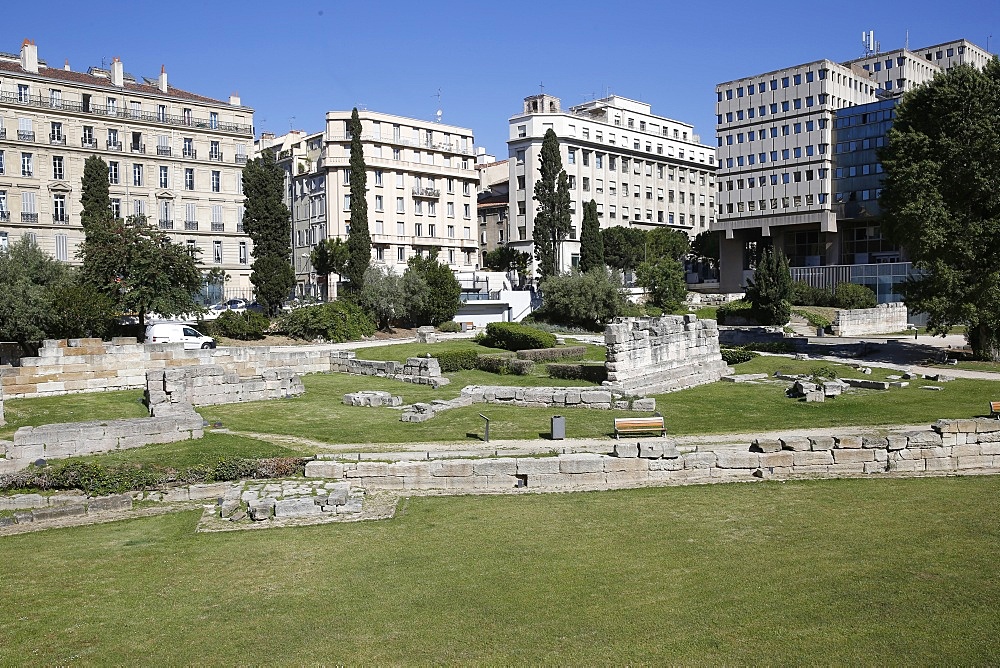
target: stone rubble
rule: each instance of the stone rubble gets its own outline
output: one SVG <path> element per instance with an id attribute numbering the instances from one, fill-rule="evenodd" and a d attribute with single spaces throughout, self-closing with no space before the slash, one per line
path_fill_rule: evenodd
<path id="1" fill-rule="evenodd" d="M 391 361 L 358 360 L 354 351 L 333 351 L 331 355 L 331 371 L 356 375 L 372 376 L 393 379 L 416 384 L 430 385 L 434 388 L 449 384 L 450 380 L 442 375 L 438 359 L 431 357 L 412 357 L 407 359 L 405 363 Z"/>

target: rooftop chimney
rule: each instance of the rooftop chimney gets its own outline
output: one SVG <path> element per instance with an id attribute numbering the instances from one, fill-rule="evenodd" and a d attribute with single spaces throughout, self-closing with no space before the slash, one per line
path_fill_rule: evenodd
<path id="1" fill-rule="evenodd" d="M 115 56 L 111 65 L 111 81 L 114 86 L 118 87 L 122 87 L 124 82 L 124 74 L 123 65 L 119 57 Z"/>
<path id="2" fill-rule="evenodd" d="M 68 59 L 66 59 L 64 64 L 64 68 L 62 68 L 66 71 L 71 71 L 70 65 Z"/>
<path id="3" fill-rule="evenodd" d="M 22 69 L 27 72 L 38 74 L 38 61 L 37 48 L 33 41 L 25 39 L 22 44 L 20 55 Z"/>
<path id="4" fill-rule="evenodd" d="M 237 90 L 230 95 L 229 100 L 229 105 L 238 107 L 241 106 L 241 99 Z"/>
<path id="5" fill-rule="evenodd" d="M 159 76 L 158 85 L 159 90 L 164 93 L 168 93 L 167 75 L 165 69 L 165 65 L 161 65 L 161 72 Z"/>

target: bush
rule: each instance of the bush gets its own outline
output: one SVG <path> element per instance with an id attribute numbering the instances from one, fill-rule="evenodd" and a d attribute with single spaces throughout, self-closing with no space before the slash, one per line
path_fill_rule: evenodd
<path id="1" fill-rule="evenodd" d="M 554 335 L 523 324 L 504 322 L 494 322 L 487 325 L 485 336 L 483 340 L 483 345 L 490 347 L 513 351 L 529 349 L 550 348 L 555 347 L 556 339 Z"/>
<path id="2" fill-rule="evenodd" d="M 837 308 L 846 309 L 860 309 L 873 308 L 877 305 L 877 300 L 876 296 L 872 290 L 866 286 L 852 283 L 840 283 L 837 287 L 834 296 L 834 301 Z"/>
<path id="3" fill-rule="evenodd" d="M 780 250 L 765 248 L 756 267 L 753 278 L 747 281 L 746 298 L 753 306 L 752 312 L 755 320 L 762 325 L 772 325 L 783 326 L 789 321 L 791 310 L 792 284 L 788 260 Z"/>
<path id="4" fill-rule="evenodd" d="M 452 372 L 475 369 L 477 358 L 479 355 L 474 349 L 443 352 L 435 354 L 442 372 Z"/>
<path id="5" fill-rule="evenodd" d="M 828 289 L 812 287 L 806 281 L 797 281 L 792 284 L 791 304 L 795 305 L 806 306 L 831 306 L 833 303 L 833 295 Z"/>
<path id="6" fill-rule="evenodd" d="M 461 325 L 457 322 L 453 320 L 449 320 L 444 322 L 439 325 L 437 329 L 441 332 L 448 333 L 455 333 L 461 331 Z"/>
<path id="7" fill-rule="evenodd" d="M 595 269 L 585 273 L 576 273 L 547 277 L 541 285 L 543 303 L 542 308 L 536 311 L 536 318 L 550 323 L 584 328 L 593 331 L 601 330 L 604 324 L 623 314 L 626 303 L 620 284 L 606 269 Z"/>
<path id="8" fill-rule="evenodd" d="M 547 365 L 548 377 L 560 379 L 589 381 L 600 384 L 607 379 L 607 368 L 602 364 L 577 364 L 556 363 Z"/>
<path id="9" fill-rule="evenodd" d="M 572 357 L 580 357 L 586 354 L 587 350 L 587 346 L 562 346 L 562 347 L 535 349 L 528 349 L 516 351 L 519 359 L 531 360 L 537 362 L 556 360 Z"/>
<path id="10" fill-rule="evenodd" d="M 730 323 L 730 319 L 743 318 L 753 320 L 752 311 L 752 305 L 747 299 L 739 299 L 727 303 L 720 306 L 716 312 L 716 317 L 719 324 L 725 325 Z"/>
<path id="11" fill-rule="evenodd" d="M 748 350 L 772 353 L 794 353 L 798 351 L 795 345 L 792 341 L 774 341 L 772 342 L 751 342 L 738 347 Z"/>
<path id="12" fill-rule="evenodd" d="M 534 362 L 527 360 L 518 360 L 508 353 L 498 353 L 496 354 L 482 354 L 478 356 L 476 363 L 476 369 L 487 372 L 504 375 L 526 375 L 530 374 L 534 366 Z"/>
<path id="13" fill-rule="evenodd" d="M 737 347 L 733 348 L 724 348 L 720 350 L 723 361 L 730 365 L 735 365 L 747 362 L 759 356 L 759 353 L 748 350 L 742 347 Z"/>
<path id="14" fill-rule="evenodd" d="M 321 305 L 299 308 L 281 316 L 280 327 L 292 338 L 310 340 L 322 337 L 329 342 L 342 342 L 359 339 L 375 334 L 375 324 L 361 308 L 350 302 L 340 300 Z"/>
<path id="15" fill-rule="evenodd" d="M 266 316 L 254 311 L 237 312 L 233 311 L 224 311 L 213 323 L 212 330 L 215 335 L 241 340 L 255 340 L 264 338 L 265 333 L 271 323 Z"/>
<path id="16" fill-rule="evenodd" d="M 838 378 L 838 370 L 835 368 L 827 365 L 823 365 L 812 369 L 811 374 L 814 378 L 821 379 L 825 378 L 828 379 L 834 379 Z"/>

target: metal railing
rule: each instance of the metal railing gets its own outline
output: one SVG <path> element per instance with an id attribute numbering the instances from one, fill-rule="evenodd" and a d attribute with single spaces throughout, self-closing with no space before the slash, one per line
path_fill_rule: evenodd
<path id="1" fill-rule="evenodd" d="M 29 213 L 21 212 L 21 222 L 26 223 L 38 223 L 38 213 Z"/>
<path id="2" fill-rule="evenodd" d="M 182 151 L 182 157 L 196 159 L 197 157 L 197 153 L 196 149 L 187 149 Z"/>
<path id="3" fill-rule="evenodd" d="M 115 142 L 107 141 L 106 146 L 108 150 L 112 150 L 121 151 L 122 149 L 122 144 L 119 142 Z"/>
<path id="4" fill-rule="evenodd" d="M 84 148 L 89 148 L 96 149 L 98 145 L 96 140 L 92 138 L 89 139 L 85 138 L 81 138 L 81 146 Z"/>
<path id="5" fill-rule="evenodd" d="M 49 137 L 50 144 L 55 145 L 66 145 L 66 136 L 61 134 L 57 134 L 51 133 Z"/>
<path id="6" fill-rule="evenodd" d="M 171 156 L 172 151 L 171 147 L 167 146 L 157 146 L 157 156 Z"/>
<path id="7" fill-rule="evenodd" d="M 211 161 L 219 161 L 219 162 L 223 161 L 223 155 L 220 151 L 220 153 L 212 153 L 210 152 L 208 159 Z"/>
<path id="8" fill-rule="evenodd" d="M 184 226 L 185 231 L 197 231 L 199 228 L 199 223 L 196 221 L 185 221 Z"/>
<path id="9" fill-rule="evenodd" d="M 32 131 L 26 131 L 18 130 L 17 136 L 19 141 L 28 141 L 35 142 L 35 133 Z"/>
<path id="10" fill-rule="evenodd" d="M 13 103 L 36 107 L 57 109 L 71 112 L 113 117 L 176 126 L 185 126 L 231 133 L 252 134 L 253 130 L 252 126 L 244 124 L 230 123 L 185 115 L 178 116 L 153 112 L 127 110 L 98 105 L 92 103 L 85 107 L 82 103 L 64 100 L 58 105 L 52 104 L 50 100 L 39 95 L 25 96 L 10 92 L 0 92 L 0 102 Z"/>
<path id="11" fill-rule="evenodd" d="M 423 197 L 436 198 L 440 197 L 440 190 L 435 188 L 429 188 L 413 187 L 412 192 L 413 196 Z"/>
<path id="12" fill-rule="evenodd" d="M 5 222 L 9 221 L 10 219 L 10 212 L 5 210 L 0 210 L 0 221 Z"/>
<path id="13" fill-rule="evenodd" d="M 211 232 L 224 232 L 224 223 L 220 222 L 211 222 Z"/>
<path id="14" fill-rule="evenodd" d="M 440 142 L 427 142 L 426 140 L 410 139 L 394 136 L 389 137 L 367 133 L 363 133 L 361 137 L 362 141 L 368 141 L 405 146 L 416 148 L 422 148 L 454 153 L 471 156 L 475 154 L 474 146 L 466 146 L 466 148 L 462 148 L 461 144 L 457 142 L 446 143 Z M 331 141 L 349 141 L 352 137 L 346 135 L 334 135 L 330 137 Z"/>
<path id="15" fill-rule="evenodd" d="M 175 227 L 172 220 L 164 220 L 160 219 L 159 222 L 159 229 L 164 230 L 171 230 Z"/>
<path id="16" fill-rule="evenodd" d="M 65 214 L 53 214 L 52 218 L 54 224 L 67 225 L 69 224 L 69 216 Z"/>
<path id="17" fill-rule="evenodd" d="M 138 153 L 145 154 L 145 144 L 130 144 L 130 151 L 133 153 Z"/>
<path id="18" fill-rule="evenodd" d="M 237 154 L 234 159 L 235 164 L 245 164 L 247 161 L 247 155 L 243 154 Z"/>

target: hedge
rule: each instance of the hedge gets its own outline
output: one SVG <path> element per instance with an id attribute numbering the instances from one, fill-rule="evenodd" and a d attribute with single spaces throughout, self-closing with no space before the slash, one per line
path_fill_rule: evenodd
<path id="1" fill-rule="evenodd" d="M 530 374 L 534 366 L 534 361 L 517 359 L 507 354 L 499 353 L 501 354 L 485 354 L 479 355 L 475 366 L 479 370 L 502 375 L 526 375 Z"/>
<path id="2" fill-rule="evenodd" d="M 238 340 L 255 340 L 264 338 L 265 333 L 271 324 L 267 317 L 254 311 L 248 311 L 239 312 L 228 310 L 221 314 L 212 324 L 211 328 L 214 334 Z"/>
<path id="3" fill-rule="evenodd" d="M 520 359 L 531 360 L 537 362 L 549 361 L 572 357 L 579 357 L 585 355 L 587 351 L 586 346 L 566 346 L 553 348 L 531 349 L 526 349 L 517 351 L 517 357 Z"/>
<path id="4" fill-rule="evenodd" d="M 359 307 L 350 302 L 340 300 L 320 305 L 300 307 L 280 317 L 280 327 L 292 338 L 311 340 L 321 337 L 327 341 L 336 343 L 360 339 L 374 334 L 376 327 L 370 317 Z"/>
<path id="5" fill-rule="evenodd" d="M 547 365 L 548 374 L 552 378 L 571 380 L 580 380 L 601 383 L 607 379 L 607 368 L 602 364 L 576 364 L 556 363 Z"/>
<path id="6" fill-rule="evenodd" d="M 727 303 L 720 306 L 717 310 L 716 315 L 718 324 L 726 326 L 728 317 L 736 317 L 752 319 L 752 305 L 748 300 L 742 299 L 738 299 Z"/>
<path id="7" fill-rule="evenodd" d="M 453 320 L 449 320 L 442 323 L 437 327 L 438 331 L 446 333 L 456 333 L 461 331 L 461 325 L 457 322 Z"/>
<path id="8" fill-rule="evenodd" d="M 483 342 L 485 346 L 513 351 L 532 349 L 553 348 L 556 343 L 555 335 L 522 324 L 505 322 L 494 322 L 487 325 Z"/>
<path id="9" fill-rule="evenodd" d="M 737 365 L 751 360 L 759 356 L 759 353 L 742 348 L 724 348 L 720 350 L 723 361 L 730 365 Z"/>
<path id="10" fill-rule="evenodd" d="M 480 355 L 474 350 L 455 350 L 457 351 L 440 352 L 435 355 L 439 363 L 442 372 L 452 372 L 475 369 L 477 358 Z"/>

